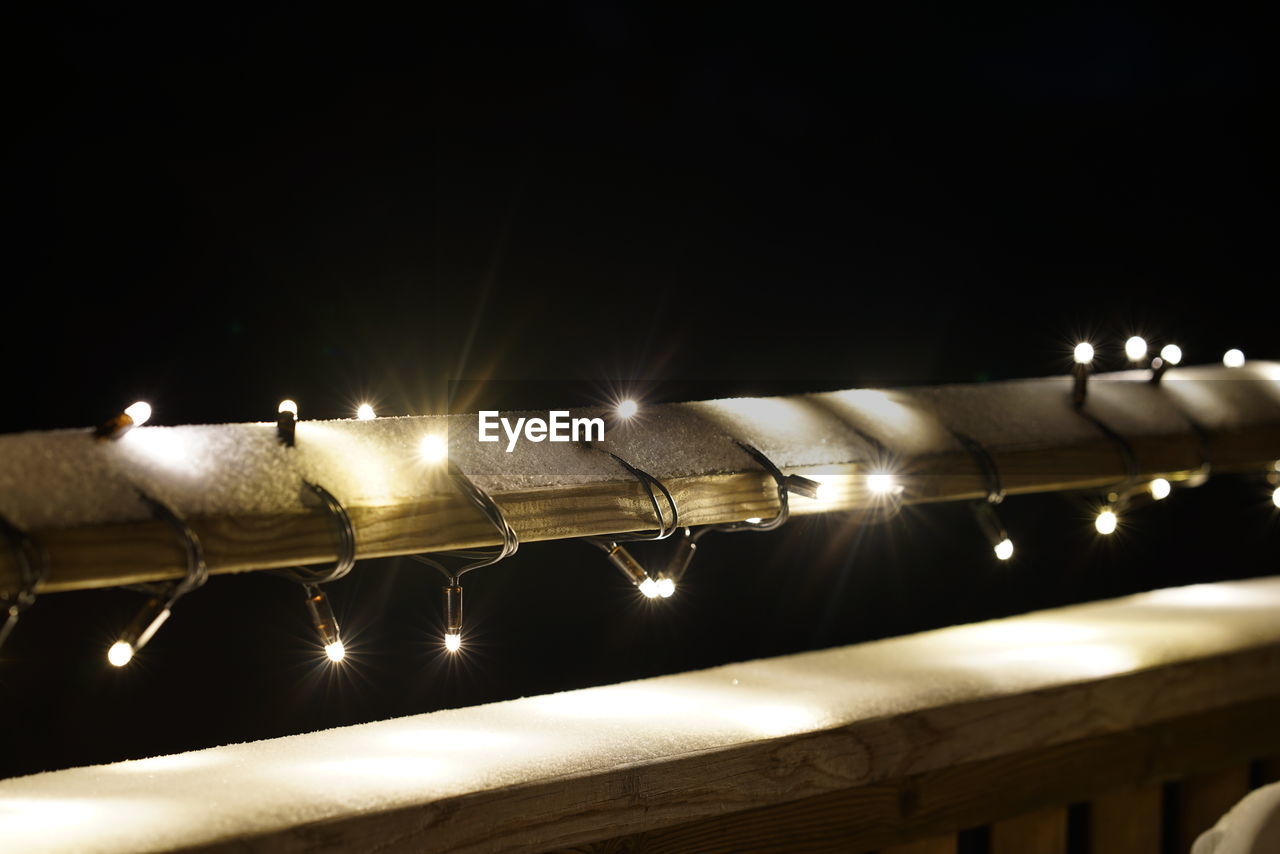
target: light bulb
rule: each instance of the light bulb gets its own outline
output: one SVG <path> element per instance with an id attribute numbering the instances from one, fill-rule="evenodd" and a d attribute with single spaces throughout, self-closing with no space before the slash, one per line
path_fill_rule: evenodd
<path id="1" fill-rule="evenodd" d="M 1082 342 L 1076 345 L 1073 352 L 1074 361 L 1078 364 L 1088 364 L 1094 359 L 1094 348 L 1090 343 Z"/>
<path id="2" fill-rule="evenodd" d="M 1110 508 L 1105 508 L 1098 513 L 1095 522 L 1095 527 L 1098 533 L 1104 535 L 1112 534 L 1117 529 L 1118 518 L 1115 512 Z"/>
<path id="3" fill-rule="evenodd" d="M 624 399 L 617 404 L 616 411 L 618 417 L 625 419 L 629 419 L 638 413 L 638 406 L 637 402 L 631 399 Z"/>
<path id="4" fill-rule="evenodd" d="M 876 473 L 868 476 L 866 482 L 867 489 L 873 493 L 883 495 L 895 491 L 896 487 L 896 479 L 893 474 L 883 473 Z"/>
<path id="5" fill-rule="evenodd" d="M 1161 358 L 1167 363 L 1174 366 L 1178 365 L 1182 359 L 1183 354 L 1179 346 L 1175 344 L 1169 344 L 1161 349 Z"/>
<path id="6" fill-rule="evenodd" d="M 362 403 L 357 407 L 356 418 L 359 420 L 373 420 L 377 417 L 373 406 L 368 403 Z"/>
<path id="7" fill-rule="evenodd" d="M 339 640 L 326 645 L 324 649 L 325 654 L 331 662 L 338 663 L 344 660 L 345 656 L 345 647 L 342 641 Z"/>
<path id="8" fill-rule="evenodd" d="M 1278 508 L 1280 508 L 1280 487 L 1277 487 L 1272 494 L 1272 500 L 1274 505 Z"/>
<path id="9" fill-rule="evenodd" d="M 456 632 L 447 632 L 444 636 L 444 642 L 446 650 L 451 653 L 459 652 L 461 645 L 461 640 L 460 633 Z"/>
<path id="10" fill-rule="evenodd" d="M 753 524 L 758 524 L 762 521 L 762 517 L 750 517 L 744 520 L 746 523 Z"/>
<path id="11" fill-rule="evenodd" d="M 1149 484 L 1150 493 L 1155 500 L 1161 500 L 1169 496 L 1171 492 L 1171 484 L 1165 478 L 1157 478 Z"/>
<path id="12" fill-rule="evenodd" d="M 296 402 L 291 399 L 285 399 L 280 402 L 277 410 L 279 414 L 287 413 L 292 415 L 297 419 L 298 413 L 298 406 Z"/>
<path id="13" fill-rule="evenodd" d="M 149 403 L 142 401 L 138 401 L 127 407 L 124 411 L 132 420 L 134 426 L 140 426 L 144 424 L 151 418 L 152 412 L 152 408 Z"/>
<path id="14" fill-rule="evenodd" d="M 434 434 L 427 434 L 421 440 L 419 446 L 419 454 L 422 460 L 429 463 L 436 463 L 446 459 L 448 452 L 448 446 L 441 436 Z"/>
<path id="15" fill-rule="evenodd" d="M 1224 355 L 1222 360 L 1224 365 L 1228 368 L 1238 368 L 1243 366 L 1246 360 L 1245 355 L 1241 350 L 1233 348 L 1227 351 Z"/>
<path id="16" fill-rule="evenodd" d="M 994 546 L 994 553 L 998 560 L 1005 561 L 1010 559 L 1014 552 L 1014 546 L 1011 540 L 1006 537 Z"/>
<path id="17" fill-rule="evenodd" d="M 1131 336 L 1125 343 L 1124 347 L 1126 356 L 1130 361 L 1137 362 L 1143 359 L 1147 355 L 1148 349 L 1147 341 L 1139 336 Z"/>
<path id="18" fill-rule="evenodd" d="M 653 599 L 661 596 L 658 583 L 653 578 L 646 578 L 637 586 L 642 595 L 649 599 Z"/>
<path id="19" fill-rule="evenodd" d="M 134 654 L 134 648 L 128 641 L 118 641 L 109 648 L 107 655 L 109 663 L 116 667 L 122 667 L 128 664 L 131 660 Z"/>
<path id="20" fill-rule="evenodd" d="M 675 581 L 664 576 L 658 578 L 655 584 L 658 596 L 662 598 L 669 598 L 674 594 L 676 587 Z"/>

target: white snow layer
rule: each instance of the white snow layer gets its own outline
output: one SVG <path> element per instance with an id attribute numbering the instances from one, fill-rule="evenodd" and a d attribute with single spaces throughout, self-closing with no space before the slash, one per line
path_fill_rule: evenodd
<path id="1" fill-rule="evenodd" d="M 928 708 L 1039 690 L 1280 642 L 1280 578 L 1177 588 L 830 650 L 781 657 L 625 683 L 439 712 L 176 755 L 52 772 L 0 781 L 0 839 L 6 852 L 140 852 L 168 850 L 445 799 L 517 784 L 530 784 L 774 738 L 843 726 Z"/>
<path id="2" fill-rule="evenodd" d="M 959 430 L 991 448 L 1037 448 L 1051 432 L 1057 445 L 1066 440 L 1097 441 L 1097 428 L 1069 410 L 1070 378 L 889 391 L 855 390 L 780 398 L 750 398 L 650 406 L 630 422 L 609 422 L 605 441 L 592 450 L 575 444 L 523 441 L 509 454 L 505 442 L 478 443 L 476 415 L 379 418 L 372 421 L 304 421 L 298 424 L 296 448 L 278 444 L 273 423 L 136 428 L 118 441 L 96 442 L 86 429 L 0 436 L 0 513 L 22 527 L 34 529 L 137 520 L 149 516 L 134 488 L 142 488 L 187 517 L 303 512 L 301 485 L 304 478 L 323 485 L 348 507 L 384 505 L 453 491 L 417 454 L 424 435 L 447 437 L 452 461 L 492 492 L 618 478 L 618 466 L 598 449 L 610 450 L 660 478 L 752 470 L 758 467 L 734 441 L 753 443 L 782 468 L 877 461 L 879 444 L 893 455 L 919 455 L 957 450 L 948 428 Z M 1145 371 L 1097 376 L 1090 385 L 1089 408 L 1118 432 L 1186 431 L 1185 412 L 1215 431 L 1279 416 L 1280 410 L 1280 363 L 1252 362 L 1240 369 L 1201 367 L 1170 370 L 1159 387 L 1148 384 Z M 573 412 L 575 418 L 603 413 Z"/>

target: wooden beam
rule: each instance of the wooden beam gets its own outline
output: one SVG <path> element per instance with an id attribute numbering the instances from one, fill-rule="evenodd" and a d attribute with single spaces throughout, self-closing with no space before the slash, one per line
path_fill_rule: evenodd
<path id="1" fill-rule="evenodd" d="M 1093 798 L 1123 787 L 1153 786 L 1280 753 L 1280 578 L 1164 591 L 867 644 L 467 709 L 460 709 L 170 757 L 0 781 L 0 804 L 28 804 L 28 810 L 0 810 L 0 839 L 50 852 L 93 849 L 108 854 L 139 848 L 250 852 L 562 850 L 660 852 L 878 850 Z"/>
<path id="2" fill-rule="evenodd" d="M 1052 806 L 996 822 L 991 826 L 990 847 L 991 854 L 1025 854 L 1030 851 L 1039 854 L 1067 854 L 1067 811 L 1065 806 Z M 1051 768 L 1044 768 L 1045 773 L 1052 773 Z"/>
<path id="3" fill-rule="evenodd" d="M 1163 787 L 1157 784 L 1138 787 L 1131 786 L 1102 793 L 1090 802 L 1089 816 L 1090 852 L 1124 852 L 1128 854 L 1160 854 L 1162 847 Z"/>
<path id="4" fill-rule="evenodd" d="M 1247 763 L 1228 766 L 1216 768 L 1203 773 L 1191 775 L 1177 783 L 1175 815 L 1176 837 L 1175 846 L 1178 851 L 1189 851 L 1199 835 L 1214 826 L 1225 813 L 1249 792 L 1249 769 Z"/>
<path id="5" fill-rule="evenodd" d="M 890 400 L 912 416 L 888 421 L 879 440 L 893 453 L 905 504 L 982 498 L 988 485 L 976 460 L 946 430 L 958 423 L 969 433 L 995 437 L 985 442 L 1009 494 L 1106 489 L 1124 480 L 1128 472 L 1117 444 L 1070 411 L 1061 377 L 1015 383 L 904 390 Z M 1182 412 L 1198 401 L 1206 410 L 1195 415 L 1208 423 L 1215 472 L 1260 471 L 1280 454 L 1280 399 L 1272 382 L 1243 382 L 1226 397 L 1212 383 L 1237 376 L 1224 369 L 1189 369 L 1180 402 L 1144 383 L 1097 379 L 1108 419 L 1124 426 L 1143 480 L 1163 476 L 1175 482 L 1189 477 L 1204 461 L 1201 441 Z M 155 520 L 37 528 L 32 532 L 48 555 L 49 573 L 39 592 L 54 592 L 179 578 L 185 558 L 169 527 Z M 608 480 L 493 492 L 523 542 L 593 536 L 653 528 L 652 514 L 637 481 L 619 469 Z M 210 573 L 217 574 L 326 562 L 336 557 L 331 521 L 320 512 L 260 513 L 245 511 L 213 516 L 194 514 L 188 520 L 203 544 Z M 498 541 L 492 528 L 459 494 L 437 491 L 389 503 L 350 504 L 360 559 L 491 545 Z M 682 523 L 693 526 L 772 516 L 778 509 L 772 481 L 747 459 L 738 471 L 710 471 L 663 478 L 678 503 Z M 851 460 L 846 449 L 788 471 L 822 477 L 825 491 L 821 502 L 795 496 L 792 513 L 867 512 L 886 500 L 868 491 L 865 477 L 876 465 L 870 456 Z M 867 432 L 858 419 L 878 417 L 881 398 L 840 408 L 822 395 L 781 399 L 812 407 L 814 398 L 831 428 Z M 0 590 L 12 590 L 18 580 L 10 551 L 0 548 Z M 1043 402 L 1062 394 L 1062 411 L 1046 421 Z M 645 440 L 658 446 L 681 441 L 657 428 Z M 689 408 L 714 404 L 670 404 L 688 417 Z M 1006 425 L 1026 421 L 1027 430 L 1009 432 Z M 758 429 L 777 427 L 765 415 Z M 1037 401 L 1023 412 L 1019 400 Z M 750 434 L 750 419 L 738 432 Z M 1199 397 L 1189 391 L 1209 389 Z"/>

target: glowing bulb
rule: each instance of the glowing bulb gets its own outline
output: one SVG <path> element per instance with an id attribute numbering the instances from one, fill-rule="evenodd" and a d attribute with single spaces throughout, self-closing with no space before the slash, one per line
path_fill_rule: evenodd
<path id="1" fill-rule="evenodd" d="M 1073 354 L 1074 361 L 1078 364 L 1088 364 L 1094 359 L 1094 349 L 1092 345 L 1086 342 L 1081 342 L 1075 346 Z"/>
<path id="2" fill-rule="evenodd" d="M 339 640 L 328 644 L 324 647 L 324 651 L 329 660 L 335 663 L 341 662 L 345 657 L 345 647 L 342 641 Z"/>
<path id="3" fill-rule="evenodd" d="M 639 591 L 647 598 L 652 599 L 661 596 L 658 583 L 653 578 L 645 578 L 638 586 Z"/>
<path id="4" fill-rule="evenodd" d="M 870 492 L 881 495 L 890 493 L 894 491 L 896 487 L 896 479 L 892 474 L 882 473 L 868 475 L 866 483 L 867 488 Z"/>
<path id="5" fill-rule="evenodd" d="M 373 420 L 377 418 L 376 413 L 372 405 L 368 403 L 362 403 L 357 407 L 356 418 L 359 420 Z"/>
<path id="6" fill-rule="evenodd" d="M 1161 358 L 1170 365 L 1176 365 L 1180 363 L 1183 354 L 1179 346 L 1174 344 L 1170 344 L 1161 349 Z"/>
<path id="7" fill-rule="evenodd" d="M 655 584 L 657 595 L 663 598 L 669 598 L 674 594 L 676 587 L 675 581 L 666 577 L 660 577 Z"/>
<path id="8" fill-rule="evenodd" d="M 292 414 L 296 419 L 298 415 L 298 405 L 291 399 L 285 399 L 280 402 L 278 406 L 278 413 L 287 413 Z"/>
<path id="9" fill-rule="evenodd" d="M 1169 496 L 1171 492 L 1171 484 L 1165 478 L 1157 478 L 1150 483 L 1149 487 L 1151 494 L 1155 500 L 1161 500 Z"/>
<path id="10" fill-rule="evenodd" d="M 459 651 L 461 644 L 461 640 L 460 633 L 454 632 L 447 632 L 444 636 L 445 649 L 451 653 Z"/>
<path id="11" fill-rule="evenodd" d="M 1272 500 L 1274 505 L 1278 508 L 1280 508 L 1280 487 L 1277 487 L 1272 494 Z"/>
<path id="12" fill-rule="evenodd" d="M 1233 348 L 1227 351 L 1224 355 L 1222 360 L 1225 367 L 1230 368 L 1238 368 L 1243 366 L 1246 360 L 1245 355 L 1241 350 Z"/>
<path id="13" fill-rule="evenodd" d="M 1012 557 L 1014 550 L 1014 546 L 1011 540 L 1006 537 L 994 546 L 994 553 L 998 560 L 1004 561 L 1008 560 Z"/>
<path id="14" fill-rule="evenodd" d="M 1117 529 L 1118 518 L 1115 512 L 1109 508 L 1105 508 L 1099 512 L 1095 520 L 1095 527 L 1098 533 L 1104 535 L 1112 534 Z"/>
<path id="15" fill-rule="evenodd" d="M 618 416 L 623 419 L 629 419 L 638 413 L 638 405 L 635 400 L 627 399 L 621 401 L 617 404 L 616 411 Z"/>
<path id="16" fill-rule="evenodd" d="M 434 434 L 428 434 L 421 439 L 419 447 L 419 455 L 425 462 L 432 463 L 440 462 L 447 457 L 448 447 L 443 438 Z"/>
<path id="17" fill-rule="evenodd" d="M 762 521 L 762 517 L 750 517 L 743 521 L 750 524 L 758 524 Z"/>
<path id="18" fill-rule="evenodd" d="M 127 407 L 124 411 L 132 420 L 134 426 L 140 426 L 146 423 L 150 418 L 152 414 L 152 408 L 149 403 L 142 401 L 138 401 Z"/>
<path id="19" fill-rule="evenodd" d="M 1147 355 L 1148 349 L 1147 341 L 1139 336 L 1131 336 L 1125 343 L 1124 347 L 1127 358 L 1131 361 L 1137 362 L 1141 360 Z"/>
<path id="20" fill-rule="evenodd" d="M 107 657 L 110 664 L 116 667 L 122 667 L 128 664 L 131 660 L 134 654 L 134 650 L 133 645 L 125 641 L 117 641 L 108 650 Z"/>

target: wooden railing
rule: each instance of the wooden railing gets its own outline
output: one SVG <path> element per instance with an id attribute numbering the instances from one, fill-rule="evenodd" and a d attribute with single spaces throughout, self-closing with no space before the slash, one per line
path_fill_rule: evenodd
<path id="1" fill-rule="evenodd" d="M 417 459 L 418 442 L 425 433 L 449 434 L 452 459 L 492 493 L 523 542 L 609 534 L 653 528 L 653 513 L 638 482 L 600 449 L 543 445 L 534 461 L 476 442 L 475 415 L 300 423 L 296 449 L 276 445 L 274 423 L 139 428 L 118 443 L 96 442 L 88 430 L 0 436 L 0 514 L 33 534 L 49 559 L 41 593 L 121 585 L 177 577 L 185 570 L 185 552 L 166 523 L 154 520 L 133 487 L 144 487 L 191 522 L 213 574 L 325 562 L 336 557 L 332 520 L 298 501 L 303 478 L 318 480 L 351 511 L 359 559 L 495 544 L 494 529 L 441 473 Z M 885 500 L 867 487 L 867 475 L 891 466 L 907 503 L 981 498 L 990 487 L 981 465 L 954 434 L 960 432 L 986 449 L 1010 494 L 1108 488 L 1129 478 L 1186 481 L 1212 462 L 1213 472 L 1264 472 L 1280 454 L 1280 363 L 1252 362 L 1240 370 L 1209 366 L 1174 369 L 1154 386 L 1145 371 L 1100 375 L 1092 381 L 1086 413 L 1108 426 L 1133 452 L 1131 473 L 1121 443 L 1071 408 L 1071 379 L 1062 377 L 951 387 L 848 391 L 767 399 L 668 404 L 646 411 L 648 422 L 610 432 L 603 446 L 662 479 L 678 502 L 682 524 L 705 526 L 777 513 L 774 482 L 735 442 L 751 442 L 787 471 L 825 478 L 823 499 L 792 501 L 795 514 L 860 511 Z M 8 549 L 0 549 L 0 591 L 13 590 L 19 577 Z"/>
<path id="2" fill-rule="evenodd" d="M 445 852 L 518 851 L 639 852 L 953 852 L 962 839 L 968 851 L 1118 854 L 1182 852 L 1239 797 L 1280 770 L 1280 577 L 1175 589 L 829 650 L 190 753 L 0 781 L 0 835 L 5 851 Z"/>

